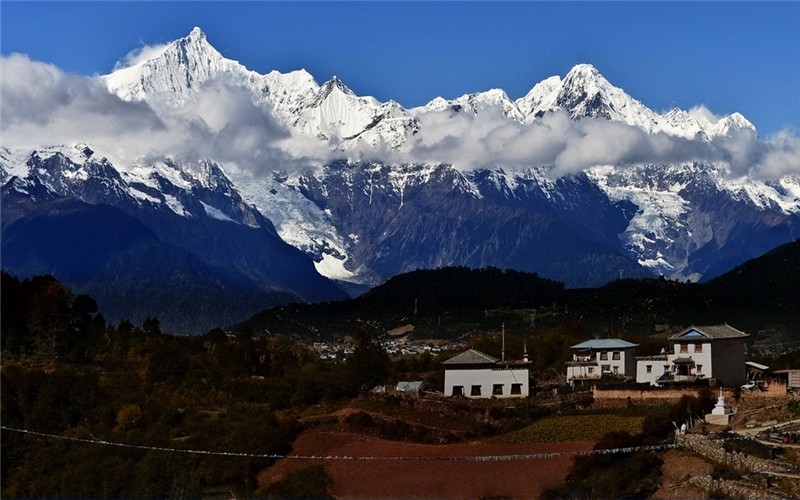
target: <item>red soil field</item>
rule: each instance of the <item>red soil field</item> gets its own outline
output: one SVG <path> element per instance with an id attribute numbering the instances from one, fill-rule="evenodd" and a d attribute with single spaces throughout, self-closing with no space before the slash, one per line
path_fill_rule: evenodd
<path id="1" fill-rule="evenodd" d="M 292 456 L 376 457 L 371 460 L 284 458 L 258 476 L 262 486 L 279 480 L 292 471 L 315 464 L 322 465 L 335 482 L 329 493 L 338 498 L 469 498 L 489 497 L 538 498 L 545 489 L 562 484 L 574 456 L 569 454 L 545 458 L 529 458 L 504 461 L 472 461 L 450 457 L 468 457 L 584 451 L 592 449 L 593 443 L 588 441 L 549 443 L 502 444 L 465 443 L 442 445 L 432 445 L 390 441 L 354 433 L 323 431 L 313 431 L 302 434 L 295 442 Z"/>

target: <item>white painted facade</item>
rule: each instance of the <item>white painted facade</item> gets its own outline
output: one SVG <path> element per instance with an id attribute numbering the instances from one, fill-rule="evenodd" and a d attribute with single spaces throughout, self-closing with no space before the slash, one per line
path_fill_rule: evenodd
<path id="1" fill-rule="evenodd" d="M 475 398 L 498 398 L 527 397 L 529 393 L 529 383 L 530 375 L 527 361 L 506 363 L 479 351 L 471 349 L 442 362 L 445 372 L 444 395 L 449 396 Z"/>
<path id="2" fill-rule="evenodd" d="M 749 336 L 725 324 L 705 327 L 691 327 L 670 338 L 673 345 L 672 352 L 658 356 L 639 357 L 636 361 L 636 383 L 649 383 L 653 385 L 662 385 L 666 383 L 691 383 L 702 379 L 715 378 L 722 386 L 733 387 L 743 384 L 746 380 L 744 340 Z"/>
<path id="3" fill-rule="evenodd" d="M 662 355 L 642 357 L 636 358 L 636 383 L 649 383 L 652 385 L 657 385 L 656 380 L 665 373 L 670 371 L 671 365 L 666 354 Z"/>
<path id="4" fill-rule="evenodd" d="M 470 398 L 495 398 L 525 397 L 529 396 L 529 368 L 514 368 L 494 367 L 492 368 L 465 368 L 445 369 L 445 375 L 444 392 L 446 396 L 462 396 Z"/>
<path id="5" fill-rule="evenodd" d="M 623 377 L 635 375 L 636 364 L 633 354 L 634 350 L 637 345 L 620 339 L 594 339 L 572 346 L 573 352 L 573 360 L 567 363 L 567 381 L 571 384 L 584 380 L 598 380 L 604 375 L 619 376 Z"/>

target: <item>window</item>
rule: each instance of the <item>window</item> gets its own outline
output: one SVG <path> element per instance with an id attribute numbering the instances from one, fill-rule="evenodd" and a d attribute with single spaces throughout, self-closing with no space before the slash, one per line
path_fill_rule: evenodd
<path id="1" fill-rule="evenodd" d="M 492 395 L 494 396 L 498 396 L 503 395 L 503 384 L 493 384 Z"/>
<path id="2" fill-rule="evenodd" d="M 703 365 L 698 364 L 697 366 L 696 364 L 696 373 L 700 374 L 701 372 L 702 374 Z"/>
<path id="3" fill-rule="evenodd" d="M 520 395 L 522 392 L 522 384 L 520 383 L 513 383 L 511 387 L 511 394 L 514 395 Z"/>
<path id="4" fill-rule="evenodd" d="M 612 354 L 612 359 L 615 360 L 620 360 L 620 352 L 618 351 L 614 351 Z"/>
<path id="5" fill-rule="evenodd" d="M 613 372 L 614 374 L 618 374 L 619 372 L 619 368 L 618 366 L 614 366 L 613 368 Z"/>
<path id="6" fill-rule="evenodd" d="M 460 385 L 455 385 L 457 386 L 453 386 L 453 391 L 452 395 L 455 396 L 464 396 L 464 387 Z"/>
<path id="7" fill-rule="evenodd" d="M 481 386 L 479 385 L 472 385 L 471 387 L 471 391 L 470 395 L 473 396 L 481 396 Z"/>
<path id="8" fill-rule="evenodd" d="M 646 373 L 652 373 L 652 365 L 646 365 Z"/>
<path id="9" fill-rule="evenodd" d="M 680 353 L 688 353 L 688 344 L 680 344 Z"/>
<path id="10" fill-rule="evenodd" d="M 602 365 L 602 372 L 605 373 L 611 373 L 611 370 L 610 365 Z"/>
<path id="11" fill-rule="evenodd" d="M 599 360 L 607 360 L 608 358 L 608 353 L 606 352 L 602 352 L 601 351 Z"/>
<path id="12" fill-rule="evenodd" d="M 701 343 L 695 343 L 694 346 L 694 352 L 697 353 L 702 353 L 703 351 L 703 344 Z"/>
<path id="13" fill-rule="evenodd" d="M 588 374 L 593 374 L 594 372 L 594 367 L 588 367 Z"/>

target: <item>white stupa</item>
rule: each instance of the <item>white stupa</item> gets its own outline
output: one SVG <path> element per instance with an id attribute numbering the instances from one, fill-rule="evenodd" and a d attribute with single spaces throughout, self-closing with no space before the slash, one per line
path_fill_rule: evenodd
<path id="1" fill-rule="evenodd" d="M 732 409 L 726 404 L 724 396 L 722 394 L 722 390 L 720 387 L 720 393 L 717 401 L 711 413 L 705 415 L 705 422 L 720 425 L 728 425 L 730 418 L 733 413 Z"/>

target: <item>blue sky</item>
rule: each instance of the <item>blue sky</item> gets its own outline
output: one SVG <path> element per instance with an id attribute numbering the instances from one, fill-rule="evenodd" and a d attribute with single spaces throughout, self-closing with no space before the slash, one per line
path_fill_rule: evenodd
<path id="1" fill-rule="evenodd" d="M 453 98 L 465 93 L 501 88 L 513 99 L 523 96 L 536 82 L 555 74 L 564 75 L 573 65 L 583 62 L 594 64 L 610 81 L 657 111 L 703 104 L 718 115 L 739 111 L 756 125 L 763 137 L 788 126 L 800 130 L 800 2 L 452 2 L 1 2 L 0 7 L 0 49 L 5 56 L 16 51 L 71 72 L 86 75 L 109 73 L 116 62 L 136 47 L 167 42 L 185 35 L 195 26 L 201 26 L 211 43 L 225 56 L 261 73 L 306 68 L 321 83 L 336 74 L 359 95 L 372 95 L 383 101 L 393 99 L 408 107 L 424 104 L 436 96 Z"/>

